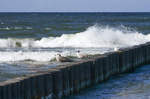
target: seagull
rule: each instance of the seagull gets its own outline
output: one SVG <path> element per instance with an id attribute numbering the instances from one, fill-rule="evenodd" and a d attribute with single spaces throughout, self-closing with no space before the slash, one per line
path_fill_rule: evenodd
<path id="1" fill-rule="evenodd" d="M 22 47 L 22 46 L 21 42 L 16 42 L 16 46 L 18 47 Z"/>
<path id="2" fill-rule="evenodd" d="M 83 54 L 81 54 L 79 50 L 78 50 L 76 54 L 78 58 L 84 58 L 88 56 L 89 55 Z"/>
<path id="3" fill-rule="evenodd" d="M 23 53 L 20 49 L 20 51 L 18 51 L 18 54 L 23 55 Z"/>
<path id="4" fill-rule="evenodd" d="M 115 46 L 114 51 L 119 51 L 119 49 L 120 48 L 116 47 Z"/>
<path id="5" fill-rule="evenodd" d="M 66 57 L 61 56 L 61 54 L 56 54 L 56 61 L 61 62 L 72 62 L 72 60 Z"/>

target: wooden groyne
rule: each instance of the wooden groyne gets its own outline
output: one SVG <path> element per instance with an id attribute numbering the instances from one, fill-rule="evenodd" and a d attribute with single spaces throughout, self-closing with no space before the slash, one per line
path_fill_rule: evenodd
<path id="1" fill-rule="evenodd" d="M 92 59 L 91 59 L 84 61 L 73 63 L 69 65 L 61 66 L 55 67 L 57 68 L 50 69 L 45 72 L 40 72 L 36 74 L 33 74 L 27 77 L 23 77 L 9 80 L 8 81 L 0 82 L 0 99 L 59 99 L 63 97 L 63 96 L 67 96 L 73 94 L 73 93 L 77 93 L 82 89 L 101 82 L 108 79 L 110 76 L 115 74 L 127 72 L 134 71 L 135 68 L 143 64 L 148 64 L 150 60 L 150 43 L 146 43 L 136 46 L 135 46 L 128 48 L 122 49 L 116 52 L 113 52 L 107 53 L 103 55 L 97 56 Z"/>

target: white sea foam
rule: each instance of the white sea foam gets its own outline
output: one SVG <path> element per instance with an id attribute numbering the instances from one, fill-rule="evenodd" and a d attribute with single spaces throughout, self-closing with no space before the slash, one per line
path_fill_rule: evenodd
<path id="1" fill-rule="evenodd" d="M 31 27 L 26 27 L 27 30 L 31 30 L 33 28 Z"/>
<path id="2" fill-rule="evenodd" d="M 16 52 L 0 52 L 0 58 L 1 56 L 0 60 L 1 62 L 12 61 L 22 61 L 26 60 L 41 61 L 51 61 L 55 56 L 55 52 L 25 52 L 20 51 Z"/>
<path id="3" fill-rule="evenodd" d="M 19 30 L 23 29 L 23 27 L 13 27 L 14 30 Z"/>
<path id="4" fill-rule="evenodd" d="M 0 22 L 2 24 L 4 24 L 4 22 Z"/>
<path id="5" fill-rule="evenodd" d="M 47 31 L 52 29 L 48 27 L 43 30 L 47 30 Z"/>
<path id="6" fill-rule="evenodd" d="M 7 39 L 0 39 L 0 48 L 10 48 L 23 47 L 31 47 L 34 41 L 33 39 L 17 39 L 9 38 Z M 20 44 L 20 46 L 17 45 Z"/>
<path id="7" fill-rule="evenodd" d="M 81 48 L 92 47 L 124 47 L 136 45 L 150 41 L 150 34 L 146 35 L 143 34 L 135 31 L 131 31 L 116 29 L 107 27 L 103 28 L 96 26 L 91 26 L 93 27 L 89 27 L 86 31 L 74 34 L 63 34 L 63 35 L 59 37 L 55 37 L 43 38 L 41 40 L 35 41 L 33 46 L 36 47 L 83 47 Z"/>
<path id="8" fill-rule="evenodd" d="M 86 31 L 74 34 L 63 34 L 62 36 L 58 37 L 50 37 L 44 38 L 46 37 L 39 39 L 41 40 L 27 39 L 10 39 L 12 38 L 6 39 L 0 39 L 0 47 L 17 47 L 16 42 L 19 42 L 22 46 L 23 47 L 51 47 L 49 48 L 58 47 L 79 47 L 83 48 L 90 47 L 117 47 L 115 46 L 120 47 L 124 47 L 136 45 L 150 41 L 150 34 L 146 35 L 143 34 L 136 31 L 126 31 L 107 27 L 103 28 L 96 26 L 91 26 L 93 27 L 89 27 Z"/>
<path id="9" fill-rule="evenodd" d="M 31 30 L 33 28 L 31 27 L 19 27 L 15 26 L 17 27 L 6 27 L 0 28 L 0 30 L 23 30 L 21 29 Z M 3 24 L 5 23 L 0 23 Z"/>
<path id="10" fill-rule="evenodd" d="M 141 44 L 150 41 L 150 34 L 145 35 L 136 31 L 131 31 L 112 28 L 106 27 L 104 28 L 96 26 L 91 26 L 93 27 L 89 27 L 86 31 L 74 34 L 63 34 L 62 36 L 58 37 L 53 37 L 41 38 L 40 40 L 28 39 L 15 39 L 11 38 L 5 39 L 0 39 L 0 48 L 5 48 L 9 49 L 13 48 L 17 48 L 21 47 L 21 49 L 28 48 L 37 48 L 35 49 L 45 48 L 51 49 L 46 51 L 32 51 L 30 50 L 25 52 L 17 51 L 19 52 L 9 51 L 0 51 L 0 61 L 17 61 L 26 60 L 45 61 L 49 61 L 53 60 L 58 52 L 57 48 L 54 50 L 53 51 L 51 48 L 59 47 L 62 50 L 58 53 L 60 53 L 64 56 L 76 56 L 76 54 L 75 54 L 78 48 L 80 48 L 81 52 L 89 54 L 99 54 L 113 50 L 116 46 L 118 48 L 131 46 Z M 64 50 L 65 47 L 70 47 L 75 49 L 73 50 Z M 94 51 L 93 49 L 94 47 Z"/>
<path id="11" fill-rule="evenodd" d="M 4 27 L 6 28 L 0 28 L 0 30 L 10 30 L 12 28 L 8 27 Z"/>

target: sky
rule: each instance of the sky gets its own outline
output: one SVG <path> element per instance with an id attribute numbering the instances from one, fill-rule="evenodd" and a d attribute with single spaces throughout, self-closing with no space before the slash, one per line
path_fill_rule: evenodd
<path id="1" fill-rule="evenodd" d="M 150 12 L 150 0 L 0 0 L 0 12 Z"/>

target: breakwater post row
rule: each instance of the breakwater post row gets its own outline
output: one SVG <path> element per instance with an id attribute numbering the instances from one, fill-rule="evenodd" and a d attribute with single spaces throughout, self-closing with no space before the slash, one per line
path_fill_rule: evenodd
<path id="1" fill-rule="evenodd" d="M 108 79 L 110 76 L 115 74 L 133 71 L 135 68 L 143 64 L 148 64 L 150 60 L 150 43 L 147 43 L 139 45 L 128 48 L 125 48 L 120 50 L 116 52 L 113 52 L 107 53 L 103 55 L 96 56 L 92 59 L 87 59 L 89 60 L 73 63 L 69 65 L 55 67 L 55 68 L 47 70 L 46 72 L 40 72 L 36 74 L 33 74 L 27 77 L 23 77 L 9 80 L 4 82 L 0 82 L 0 99 L 59 99 L 63 97 L 64 96 L 70 95 L 74 93 L 77 93 L 82 89 L 101 82 Z"/>

